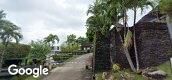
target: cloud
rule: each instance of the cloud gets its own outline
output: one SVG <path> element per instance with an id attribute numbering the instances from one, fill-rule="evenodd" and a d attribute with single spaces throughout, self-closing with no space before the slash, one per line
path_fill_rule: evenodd
<path id="1" fill-rule="evenodd" d="M 66 40 L 66 36 L 70 34 L 75 34 L 78 36 L 85 36 L 86 29 L 85 24 L 85 22 L 88 16 L 87 17 L 86 13 L 90 3 L 91 5 L 93 2 L 93 0 L 1 0 L 0 3 L 0 9 L 3 9 L 7 14 L 7 19 L 11 21 L 20 27 L 21 27 L 22 31 L 23 36 L 24 34 L 24 40 L 21 42 L 25 43 L 29 43 L 32 40 L 42 39 L 50 34 L 50 33 L 58 35 L 60 39 L 60 43 L 61 43 Z M 129 26 L 132 26 L 133 24 L 133 16 L 129 16 L 131 15 L 133 15 L 133 11 L 129 10 L 128 12 L 129 18 L 128 17 L 128 22 Z M 147 13 L 151 10 L 149 9 L 148 9 L 141 15 L 139 9 L 137 16 L 137 21 Z"/>
<path id="2" fill-rule="evenodd" d="M 86 28 L 85 26 L 85 22 L 87 17 L 86 12 L 89 6 L 93 1 L 91 0 L 1 0 L 0 3 L 0 9 L 3 9 L 7 14 L 7 19 L 11 21 L 20 27 L 21 27 L 24 38 L 23 43 L 29 43 L 31 40 L 42 39 L 51 33 L 56 34 L 60 37 L 61 42 L 65 41 L 67 35 L 74 33 L 75 34 L 78 36 L 85 36 Z"/>

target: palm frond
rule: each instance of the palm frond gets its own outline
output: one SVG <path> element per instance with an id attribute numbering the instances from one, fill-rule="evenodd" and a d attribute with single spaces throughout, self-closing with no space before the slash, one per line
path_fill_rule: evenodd
<path id="1" fill-rule="evenodd" d="M 127 32 L 127 34 L 124 40 L 124 47 L 129 48 L 132 46 L 132 33 L 129 29 Z"/>

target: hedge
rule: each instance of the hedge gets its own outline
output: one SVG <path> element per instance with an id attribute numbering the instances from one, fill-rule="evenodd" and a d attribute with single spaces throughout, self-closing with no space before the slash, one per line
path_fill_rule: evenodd
<path id="1" fill-rule="evenodd" d="M 88 53 L 85 51 L 76 51 L 74 52 L 61 52 L 57 55 L 55 55 L 54 54 L 53 59 L 58 62 L 63 62 L 72 57 L 75 55 L 82 55 Z"/>
<path id="2" fill-rule="evenodd" d="M 11 59 L 14 58 L 12 59 L 19 58 L 24 58 L 29 54 L 31 47 L 28 45 L 22 44 L 18 44 L 12 43 L 10 44 L 9 44 L 6 51 L 4 55 L 4 59 Z M 0 49 L 2 52 L 2 45 L 0 45 L 1 46 Z"/>

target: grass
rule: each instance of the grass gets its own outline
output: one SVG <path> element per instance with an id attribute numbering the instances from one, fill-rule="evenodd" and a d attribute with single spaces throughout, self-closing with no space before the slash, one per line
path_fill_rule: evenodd
<path id="1" fill-rule="evenodd" d="M 156 67 L 159 69 L 165 71 L 168 75 L 167 79 L 165 80 L 172 80 L 172 68 L 171 70 L 170 66 L 171 68 L 170 61 L 168 61 Z"/>
<path id="2" fill-rule="evenodd" d="M 123 69 L 125 70 L 121 70 L 117 72 L 113 72 L 112 75 L 114 76 L 114 80 L 120 80 L 121 74 L 122 74 L 129 80 L 147 80 L 141 75 L 137 74 L 133 72 L 128 69 Z M 172 80 L 172 69 L 170 68 L 171 66 L 170 65 L 170 61 L 168 61 L 158 66 L 155 66 L 160 70 L 161 70 L 165 71 L 168 75 L 166 79 L 164 80 Z M 102 74 L 104 73 L 101 72 L 99 73 L 97 73 L 96 76 L 96 80 L 104 80 L 102 78 Z"/>
<path id="3" fill-rule="evenodd" d="M 31 75 L 32 76 L 22 75 L 20 76 L 15 76 L 10 80 L 41 80 L 41 77 L 35 78 Z"/>
<path id="4" fill-rule="evenodd" d="M 30 76 L 25 79 L 26 80 L 41 80 L 39 77 L 37 78 L 32 77 L 34 76 Z"/>

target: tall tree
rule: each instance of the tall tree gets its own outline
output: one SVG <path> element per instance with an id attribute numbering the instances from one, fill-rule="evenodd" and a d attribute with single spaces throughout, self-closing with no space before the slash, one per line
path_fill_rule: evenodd
<path id="1" fill-rule="evenodd" d="M 2 68 L 3 58 L 6 51 L 6 49 L 9 43 L 13 41 L 14 40 L 15 40 L 17 44 L 23 37 L 23 36 L 20 32 L 20 28 L 14 24 L 7 20 L 1 20 L 1 24 L 2 28 L 1 26 L 2 29 L 0 31 L 0 38 L 2 41 L 3 46 L 4 44 L 4 49 L 0 57 L 0 70 Z"/>
<path id="2" fill-rule="evenodd" d="M 122 35 L 119 33 L 115 35 L 121 36 L 120 37 L 122 44 L 123 42 L 123 47 L 122 47 L 127 59 L 129 64 L 132 71 L 136 72 L 136 70 L 134 66 L 133 62 L 130 55 L 129 48 L 131 46 L 131 42 L 132 38 L 131 40 L 132 35 L 131 37 L 131 32 L 132 31 L 128 30 L 129 31 L 125 30 L 129 28 L 125 28 L 127 27 L 127 19 L 128 15 L 127 17 L 127 11 L 130 7 L 132 4 L 131 5 L 131 0 L 120 0 L 114 1 L 112 0 L 113 4 L 111 5 L 116 6 L 113 8 L 116 8 L 117 14 L 118 16 L 119 14 L 119 18 L 117 15 L 116 17 L 117 19 L 115 20 L 119 20 L 115 23 L 114 24 L 115 26 L 117 22 L 118 23 L 120 18 L 124 19 L 123 20 L 124 30 L 124 40 L 122 39 Z M 113 14 L 112 16 L 114 16 Z"/>
<path id="3" fill-rule="evenodd" d="M 80 46 L 79 45 L 81 41 L 82 43 L 82 37 L 79 37 L 77 40 L 76 35 L 72 34 L 68 35 L 67 34 L 67 39 L 61 46 L 61 51 L 64 52 L 71 52 L 79 50 Z"/>
<path id="4" fill-rule="evenodd" d="M 59 40 L 59 39 L 57 35 L 49 34 L 48 36 L 44 38 L 44 42 L 48 43 L 51 47 L 52 46 L 55 44 L 56 41 L 58 44 Z"/>
<path id="5" fill-rule="evenodd" d="M 117 24 L 120 19 L 124 17 L 125 19 L 124 25 L 126 25 L 127 21 L 126 23 L 126 6 L 124 6 L 124 4 L 123 0 L 118 0 L 116 1 L 112 0 L 106 1 L 108 0 L 96 0 L 96 2 L 89 8 L 88 12 L 92 13 L 92 16 L 88 18 L 86 24 L 88 28 L 87 27 L 87 31 L 89 35 L 94 35 L 97 30 L 102 32 L 106 34 L 108 31 L 109 33 L 110 28 L 112 24 L 115 25 Z M 126 55 L 128 61 L 132 70 L 135 71 L 136 71 L 134 65 L 132 61 L 127 47 L 123 46 L 124 51 Z M 121 37 L 122 44 L 123 42 L 124 44 L 124 39 L 123 41 Z M 124 13 L 125 10 L 125 15 L 123 15 Z M 92 32 L 90 31 L 94 31 L 94 33 Z M 92 33 L 89 33 L 90 32 Z"/>
<path id="6" fill-rule="evenodd" d="M 87 14 L 89 14 L 93 15 L 89 17 L 86 22 L 87 30 L 87 36 L 91 42 L 93 41 L 93 37 L 95 33 L 95 32 L 99 31 L 103 33 L 102 34 L 106 35 L 106 33 L 108 33 L 110 29 L 112 23 L 111 21 L 111 17 L 109 17 L 109 15 L 108 11 L 109 13 L 108 4 L 106 1 L 100 0 L 96 0 L 92 6 L 91 4 L 88 10 Z"/>
<path id="7" fill-rule="evenodd" d="M 88 43 L 88 39 L 80 36 L 80 37 L 77 38 L 76 42 L 82 45 L 82 44 L 87 43 Z"/>
<path id="8" fill-rule="evenodd" d="M 134 47 L 136 62 L 136 67 L 138 72 L 139 68 L 139 62 L 137 49 L 136 40 L 136 36 L 135 33 L 136 35 L 135 31 L 135 27 L 137 15 L 136 16 L 137 12 L 137 8 L 138 10 L 140 7 L 141 11 L 142 12 L 145 7 L 150 6 L 153 8 L 154 8 L 154 3 L 152 1 L 146 0 L 131 0 L 133 1 L 131 7 L 131 8 L 134 12 L 134 16 L 133 25 L 133 37 Z"/>
<path id="9" fill-rule="evenodd" d="M 6 14 L 6 12 L 5 14 L 3 10 L 0 10 L 0 19 L 1 21 L 4 17 L 5 19 Z"/>
<path id="10" fill-rule="evenodd" d="M 67 36 L 67 41 L 66 42 L 67 44 L 71 44 L 76 42 L 76 35 L 72 34 L 71 34 Z"/>

